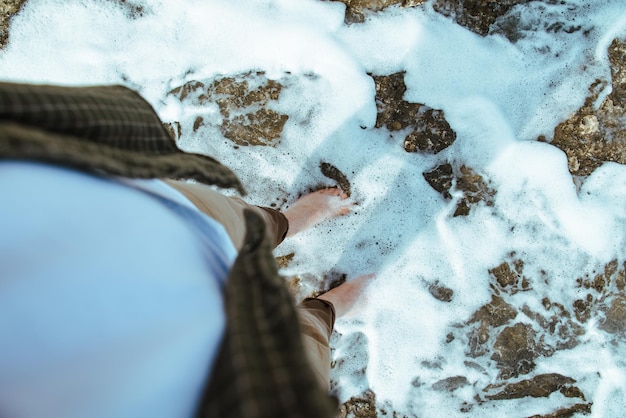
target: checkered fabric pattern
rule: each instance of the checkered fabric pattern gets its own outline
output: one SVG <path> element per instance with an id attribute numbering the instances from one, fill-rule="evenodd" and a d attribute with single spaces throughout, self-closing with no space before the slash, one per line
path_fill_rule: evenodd
<path id="1" fill-rule="evenodd" d="M 151 107 L 136 93 L 121 86 L 76 88 L 21 85 L 0 83 L 0 158 L 41 161 L 100 173 L 142 178 L 186 177 L 217 186 L 243 189 L 234 174 L 211 158 L 179 152 Z M 225 337 L 196 414 L 197 418 L 314 418 L 334 416 L 338 403 L 316 383 L 305 354 L 295 309 L 283 279 L 279 277 L 272 253 L 272 245 L 265 233 L 266 226 L 260 216 L 251 211 L 246 211 L 246 241 L 230 273 L 225 293 L 227 323 Z"/>
<path id="2" fill-rule="evenodd" d="M 337 408 L 337 401 L 321 388 L 310 369 L 301 338 L 301 333 L 296 311 L 283 279 L 279 277 L 270 239 L 265 233 L 265 224 L 258 214 L 246 209 L 246 239 L 229 277 L 226 292 L 227 325 L 226 336 L 217 359 L 215 369 L 198 413 L 197 418 L 219 417 L 224 418 L 244 417 L 249 418 L 281 417 L 298 418 L 333 417 Z"/>
<path id="3" fill-rule="evenodd" d="M 73 167 L 81 170 L 96 171 L 132 178 L 189 178 L 208 184 L 237 189 L 243 194 L 244 188 L 232 172 L 212 158 L 180 151 L 149 104 L 137 92 L 121 86 L 67 87 L 22 84 L 0 83 L 0 158 L 26 159 Z"/>

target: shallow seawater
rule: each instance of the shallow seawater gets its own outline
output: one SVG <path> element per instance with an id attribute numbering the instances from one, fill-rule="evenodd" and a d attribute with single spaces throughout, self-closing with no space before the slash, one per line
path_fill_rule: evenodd
<path id="1" fill-rule="evenodd" d="M 345 25 L 343 4 L 317 1 L 134 1 L 134 10 L 113 2 L 31 0 L 12 22 L 10 44 L 0 55 L 0 78 L 9 80 L 71 84 L 121 83 L 141 91 L 165 122 L 174 124 L 182 149 L 214 156 L 240 175 L 253 203 L 285 207 L 307 189 L 336 184 L 319 169 L 322 162 L 334 165 L 348 179 L 356 209 L 351 215 L 327 222 L 280 245 L 275 255 L 295 254 L 282 273 L 289 278 L 298 277 L 297 298 L 325 288 L 331 279 L 376 273 L 356 312 L 337 322 L 333 341 L 332 388 L 343 402 L 373 391 L 380 416 L 532 416 L 589 404 L 592 416 L 623 416 L 626 411 L 626 350 L 623 327 L 626 226 L 626 167 L 608 162 L 575 185 L 562 151 L 536 139 L 543 134 L 549 141 L 557 124 L 581 107 L 595 79 L 611 81 L 606 50 L 615 37 L 626 38 L 626 6 L 621 0 L 588 2 L 571 0 L 555 4 L 534 1 L 511 10 L 519 25 L 512 42 L 497 31 L 483 38 L 434 11 L 429 4 L 414 8 L 393 7 L 369 16 L 362 24 Z M 377 126 L 377 91 L 374 77 L 405 73 L 402 100 L 442 111 L 457 139 L 440 153 L 407 153 L 402 145 L 412 127 Z M 463 173 L 476 175 L 493 197 L 470 203 L 467 216 L 453 216 L 471 186 L 462 189 Z M 447 198 L 433 188 L 423 175 L 448 162 L 455 171 Z M 238 125 L 251 126 L 267 138 L 268 146 L 241 145 L 228 138 L 249 134 Z M 510 385 L 508 394 L 520 390 L 519 398 L 501 399 L 507 385 L 525 381 L 543 390 L 541 397 L 523 396 L 529 393 Z M 202 82 L 183 99 L 172 91 L 190 81 Z M 248 98 L 233 104 L 243 93 Z"/>

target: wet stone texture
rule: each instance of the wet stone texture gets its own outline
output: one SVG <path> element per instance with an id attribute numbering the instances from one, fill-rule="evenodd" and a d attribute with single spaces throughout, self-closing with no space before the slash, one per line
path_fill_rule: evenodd
<path id="1" fill-rule="evenodd" d="M 453 216 L 467 216 L 470 212 L 471 207 L 480 203 L 484 204 L 488 206 L 493 206 L 494 202 L 495 190 L 491 188 L 481 175 L 475 172 L 471 168 L 461 165 L 458 169 L 448 162 L 435 167 L 433 170 L 423 173 L 425 179 L 437 192 L 441 193 L 445 200 L 450 200 L 455 195 L 461 194 Z"/>
<path id="2" fill-rule="evenodd" d="M 436 11 L 455 20 L 458 24 L 467 28 L 474 32 L 483 36 L 488 34 L 492 25 L 500 17 L 506 14 L 514 6 L 520 4 L 527 3 L 532 0 L 435 0 L 432 5 Z"/>
<path id="3" fill-rule="evenodd" d="M 555 373 L 536 374 L 535 364 L 539 358 L 552 356 L 557 350 L 565 350 L 577 347 L 584 332 L 583 324 L 593 318 L 597 321 L 599 329 L 616 338 L 624 338 L 626 334 L 626 298 L 624 291 L 626 276 L 626 262 L 614 260 L 604 266 L 600 271 L 572 280 L 573 285 L 584 295 L 570 307 L 550 300 L 550 295 L 545 295 L 541 301 L 541 309 L 533 309 L 516 301 L 519 293 L 533 289 L 533 283 L 541 282 L 550 283 L 550 278 L 543 272 L 528 274 L 525 270 L 525 263 L 512 252 L 504 263 L 489 269 L 492 300 L 477 310 L 465 324 L 460 324 L 447 336 L 447 343 L 460 338 L 466 345 L 466 355 L 474 360 L 465 364 L 477 370 L 488 370 L 490 362 L 494 362 L 499 371 L 496 381 L 481 390 L 481 402 L 492 402 L 529 397 L 548 397 L 557 391 L 559 398 L 555 398 L 554 412 L 541 417 L 568 417 L 577 414 L 589 414 L 592 406 L 586 402 L 586 397 L 573 378 Z"/>
<path id="4" fill-rule="evenodd" d="M 194 133 L 206 125 L 218 126 L 224 136 L 240 146 L 256 145 L 267 146 L 274 146 L 278 143 L 288 116 L 271 109 L 271 103 L 278 100 L 284 86 L 279 81 L 267 79 L 263 72 L 250 72 L 241 75 L 222 77 L 206 81 L 191 81 L 179 87 L 172 89 L 168 94 L 177 98 L 182 102 L 189 105 L 208 108 L 217 105 L 221 117 L 217 118 L 209 112 L 205 114 L 200 113 L 196 118 L 192 128 Z M 177 138 L 184 134 L 179 126 L 171 126 L 170 132 L 175 134 Z"/>
<path id="5" fill-rule="evenodd" d="M 555 373 L 538 375 L 532 378 L 513 383 L 508 384 L 500 391 L 492 395 L 487 395 L 486 398 L 490 400 L 502 400 L 517 399 L 525 397 L 547 397 L 554 392 L 559 391 L 566 397 L 572 398 L 573 397 L 586 399 L 578 387 L 570 386 L 577 382 L 572 378 Z M 486 388 L 487 391 L 493 388 Z"/>
<path id="6" fill-rule="evenodd" d="M 407 89 L 404 80 L 404 72 L 383 76 L 373 76 L 376 89 L 376 99 L 377 111 L 376 128 L 386 127 L 390 131 L 409 130 L 404 142 L 404 149 L 408 152 L 417 152 L 435 154 L 450 146 L 456 140 L 456 134 L 447 122 L 443 111 L 431 108 L 423 104 L 407 102 L 403 97 Z"/>
<path id="7" fill-rule="evenodd" d="M 336 167 L 330 163 L 322 162 L 320 165 L 320 169 L 323 175 L 335 181 L 340 190 L 350 197 L 351 193 L 351 186 L 350 182 L 344 173 L 342 172 Z"/>
<path id="8" fill-rule="evenodd" d="M 626 278 L 626 261 L 621 266 L 616 259 L 606 265 L 603 271 L 591 276 L 582 277 L 577 279 L 577 287 L 587 293 L 580 299 L 576 300 L 573 304 L 572 309 L 576 319 L 581 323 L 585 323 L 592 318 L 598 318 L 598 327 L 608 333 L 622 338 L 626 337 L 626 296 L 623 291 Z"/>
<path id="9" fill-rule="evenodd" d="M 364 395 L 350 398 L 347 402 L 340 406 L 338 413 L 335 418 L 374 418 L 378 417 L 375 395 L 372 391 L 367 391 Z"/>
<path id="10" fill-rule="evenodd" d="M 7 44 L 9 40 L 9 31 L 10 21 L 13 16 L 19 12 L 26 1 L 27 0 L 0 0 L 0 49 L 4 48 Z"/>
<path id="11" fill-rule="evenodd" d="M 566 153 L 568 160 L 568 167 L 571 173 L 576 176 L 587 176 L 603 163 L 608 161 L 626 164 L 626 40 L 615 40 L 611 44 L 607 53 L 611 62 L 612 90 L 596 110 L 595 104 L 600 94 L 608 85 L 607 81 L 597 80 L 590 88 L 590 95 L 583 106 L 567 120 L 557 126 L 551 144 L 561 149 Z"/>
<path id="12" fill-rule="evenodd" d="M 336 0 L 346 5 L 345 20 L 347 24 L 364 22 L 366 17 L 369 13 L 381 11 L 390 6 L 413 7 L 423 3 L 427 0 Z"/>

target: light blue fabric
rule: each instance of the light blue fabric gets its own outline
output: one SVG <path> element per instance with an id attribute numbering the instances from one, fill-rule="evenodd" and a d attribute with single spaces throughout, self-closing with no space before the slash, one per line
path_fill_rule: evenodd
<path id="1" fill-rule="evenodd" d="M 188 417 L 192 415 L 223 335 L 225 321 L 220 288 L 237 253 L 219 224 L 197 211 L 179 194 L 158 181 L 137 182 L 135 186 L 56 167 L 32 163 L 0 162 L 0 417 L 117 417 Z"/>

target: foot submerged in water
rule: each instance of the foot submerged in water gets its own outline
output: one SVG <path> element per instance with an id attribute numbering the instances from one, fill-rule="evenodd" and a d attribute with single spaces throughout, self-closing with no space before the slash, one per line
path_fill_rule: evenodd
<path id="1" fill-rule="evenodd" d="M 354 203 L 348 200 L 348 196 L 337 188 L 328 188 L 309 193 L 299 198 L 287 209 L 283 211 L 289 222 L 289 230 L 286 237 L 290 237 L 296 234 L 312 227 L 325 220 L 345 215 L 351 212 Z"/>

